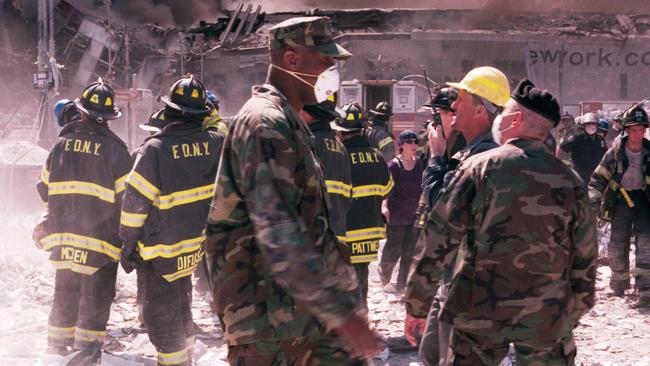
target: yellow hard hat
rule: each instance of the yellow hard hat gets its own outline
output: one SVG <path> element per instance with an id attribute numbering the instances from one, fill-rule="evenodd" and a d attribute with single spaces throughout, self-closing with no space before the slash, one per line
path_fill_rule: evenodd
<path id="1" fill-rule="evenodd" d="M 467 73 L 460 83 L 447 83 L 447 85 L 457 89 L 461 89 L 478 96 L 500 107 L 504 107 L 510 96 L 510 88 L 507 78 L 503 72 L 493 67 L 484 66 L 473 69 Z"/>

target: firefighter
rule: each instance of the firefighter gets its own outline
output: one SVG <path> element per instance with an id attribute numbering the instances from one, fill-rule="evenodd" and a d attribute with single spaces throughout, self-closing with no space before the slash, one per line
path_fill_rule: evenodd
<path id="1" fill-rule="evenodd" d="M 587 185 L 594 170 L 603 156 L 607 149 L 605 141 L 602 137 L 597 134 L 599 119 L 596 113 L 586 113 L 581 120 L 582 130 L 568 137 L 562 141 L 556 150 L 556 157 L 562 160 L 564 153 L 571 153 L 573 166 L 585 183 Z"/>
<path id="2" fill-rule="evenodd" d="M 341 117 L 336 110 L 337 100 L 336 92 L 325 101 L 319 104 L 305 105 L 301 113 L 301 117 L 308 125 L 315 138 L 315 150 L 317 157 L 322 163 L 324 178 L 330 204 L 328 207 L 331 227 L 338 239 L 344 244 L 347 240 L 346 235 L 347 217 L 352 201 L 351 169 L 348 153 L 345 147 L 330 125 L 331 121 Z"/>
<path id="3" fill-rule="evenodd" d="M 367 138 L 371 146 L 379 150 L 383 156 L 385 161 L 391 161 L 396 156 L 394 142 L 390 120 L 393 114 L 392 109 L 388 102 L 382 101 L 377 104 L 375 108 L 369 111 L 369 125 L 367 134 Z"/>
<path id="4" fill-rule="evenodd" d="M 592 203 L 600 208 L 600 214 L 603 219 L 611 220 L 611 233 L 608 248 L 609 265 L 612 272 L 610 280 L 610 287 L 615 296 L 622 296 L 630 286 L 629 257 L 631 233 L 637 237 L 636 274 L 636 286 L 639 290 L 639 302 L 641 306 L 650 306 L 650 219 L 650 150 L 650 142 L 643 137 L 649 124 L 647 114 L 643 108 L 636 106 L 626 111 L 621 118 L 625 134 L 619 143 L 615 143 L 607 152 L 594 172 L 589 183 L 589 198 Z"/>
<path id="5" fill-rule="evenodd" d="M 394 185 L 388 166 L 382 155 L 377 149 L 372 147 L 368 139 L 365 135 L 363 125 L 364 119 L 361 107 L 357 103 L 342 106 L 342 116 L 332 123 L 332 128 L 339 131 L 342 141 L 348 152 L 351 169 L 352 195 L 352 204 L 348 213 L 346 238 L 350 254 L 350 263 L 354 266 L 359 284 L 359 295 L 364 307 L 368 309 L 367 303 L 369 263 L 377 259 L 379 241 L 385 238 L 385 220 L 381 211 L 383 200 L 388 196 Z"/>
<path id="6" fill-rule="evenodd" d="M 79 112 L 75 105 L 74 101 L 67 99 L 61 99 L 54 105 L 53 111 L 58 125 L 61 129 L 67 124 L 74 120 L 77 120 Z"/>
<path id="7" fill-rule="evenodd" d="M 139 124 L 139 128 L 149 133 L 149 137 L 161 132 L 165 125 L 164 108 L 157 111 L 152 113 L 147 121 Z M 144 275 L 139 267 L 136 271 L 137 279 L 137 291 L 136 302 L 138 310 L 138 320 L 143 327 L 147 327 L 144 321 L 143 309 L 144 305 Z M 135 150 L 132 154 L 132 161 L 134 161 L 138 153 L 143 147 L 146 140 L 146 138 L 142 145 Z"/>
<path id="8" fill-rule="evenodd" d="M 220 137 L 225 138 L 229 131 L 229 127 L 224 122 L 219 114 L 219 102 L 215 94 L 208 90 L 206 90 L 206 105 L 210 108 L 210 112 L 203 120 L 203 130 L 207 131 L 212 134 L 216 134 L 218 139 Z M 211 289 L 210 272 L 207 255 L 204 257 L 194 273 L 194 277 L 196 281 L 195 289 L 201 293 L 210 293 Z M 222 153 L 219 150 L 219 155 Z"/>
<path id="9" fill-rule="evenodd" d="M 150 137 L 157 133 L 161 132 L 165 124 L 164 108 L 152 113 L 147 121 L 139 124 L 139 128 L 149 133 Z M 139 148 L 134 151 L 133 158 L 137 155 Z M 143 143 L 140 148 L 145 144 Z"/>
<path id="10" fill-rule="evenodd" d="M 115 295 L 115 284 L 121 243 L 117 233 L 119 221 L 119 210 L 125 182 L 130 166 L 130 157 L 125 143 L 109 129 L 108 121 L 121 117 L 121 110 L 114 104 L 115 96 L 111 87 L 100 79 L 87 86 L 74 104 L 79 113 L 75 119 L 65 125 L 59 134 L 58 140 L 46 160 L 37 189 L 48 210 L 44 220 L 35 228 L 34 237 L 36 244 L 50 253 L 50 260 L 56 269 L 54 297 L 48 323 L 48 353 L 67 355 L 71 348 L 79 352 L 68 365 L 85 365 L 97 363 L 101 355 L 101 348 L 106 332 L 106 323 L 109 317 L 110 307 Z"/>
<path id="11" fill-rule="evenodd" d="M 158 363 L 164 365 L 190 365 L 194 341 L 191 308 L 191 276 L 203 257 L 204 223 L 207 217 L 210 201 L 214 193 L 214 183 L 223 136 L 212 134 L 203 130 L 202 121 L 211 111 L 206 102 L 205 88 L 199 80 L 190 74 L 176 80 L 169 90 L 169 94 L 160 98 L 165 105 L 164 114 L 166 122 L 162 131 L 147 139 L 138 152 L 133 168 L 128 176 L 120 220 L 120 235 L 124 243 L 120 263 L 127 273 L 139 267 L 144 281 L 144 318 L 150 339 L 158 351 Z"/>
<path id="12" fill-rule="evenodd" d="M 203 122 L 203 126 L 204 130 L 211 130 L 216 131 L 225 137 L 228 133 L 228 126 L 222 119 L 219 113 L 220 104 L 215 94 L 208 90 L 206 92 L 207 104 L 211 109 L 209 115 L 204 118 Z"/>

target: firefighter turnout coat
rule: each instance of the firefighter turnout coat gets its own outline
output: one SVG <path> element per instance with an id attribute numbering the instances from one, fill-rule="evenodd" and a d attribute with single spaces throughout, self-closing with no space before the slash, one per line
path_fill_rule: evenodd
<path id="1" fill-rule="evenodd" d="M 350 165 L 349 157 L 346 149 L 330 126 L 329 122 L 321 121 L 315 121 L 308 125 L 314 135 L 316 155 L 321 162 L 327 191 L 328 211 L 330 218 L 331 227 L 338 239 L 344 243 L 346 240 L 346 227 L 347 215 L 351 205 L 352 200 L 351 196 L 352 192 Z"/>
<path id="2" fill-rule="evenodd" d="M 609 149 L 605 154 L 593 173 L 588 188 L 589 198 L 592 203 L 600 205 L 600 217 L 606 220 L 611 220 L 612 212 L 617 200 L 623 199 L 627 201 L 629 205 L 634 206 L 633 202 L 629 202 L 629 198 L 624 188 L 621 187 L 621 181 L 625 172 L 629 166 L 629 162 L 625 152 L 625 148 L 627 137 L 623 137 L 620 141 Z M 644 190 L 646 198 L 650 201 L 650 141 L 646 139 L 642 139 L 642 150 L 641 171 L 645 184 Z"/>
<path id="3" fill-rule="evenodd" d="M 203 241 L 205 224 L 214 190 L 214 185 L 223 138 L 221 134 L 202 130 L 200 123 L 194 122 L 171 122 L 161 132 L 148 138 L 138 151 L 133 168 L 126 179 L 126 187 L 120 219 L 120 235 L 125 244 L 133 247 L 137 246 L 140 256 L 146 261 L 151 261 L 154 270 L 169 282 L 191 275 L 199 263 L 204 253 Z"/>
<path id="4" fill-rule="evenodd" d="M 346 239 L 350 252 L 350 260 L 352 264 L 372 262 L 377 259 L 379 240 L 384 239 L 386 231 L 384 219 L 381 212 L 382 201 L 387 197 L 394 185 L 388 166 L 381 153 L 376 149 L 371 147 L 365 136 L 358 135 L 343 141 L 349 156 L 351 168 L 352 190 L 352 204 L 348 214 Z"/>
<path id="5" fill-rule="evenodd" d="M 367 130 L 368 132 L 367 137 L 371 146 L 379 150 L 386 161 L 390 161 L 396 156 L 393 136 L 388 126 L 383 122 L 375 119 Z"/>
<path id="6" fill-rule="evenodd" d="M 110 261 L 115 262 L 119 261 L 121 244 L 118 234 L 119 214 L 126 178 L 131 166 L 131 160 L 126 146 L 122 140 L 109 129 L 107 125 L 90 122 L 73 121 L 63 128 L 55 145 L 51 151 L 42 170 L 41 177 L 37 185 L 37 189 L 47 208 L 47 218 L 43 223 L 43 235 L 38 242 L 42 248 L 51 252 L 50 260 L 57 269 L 69 269 L 75 272 L 90 275 Z"/>

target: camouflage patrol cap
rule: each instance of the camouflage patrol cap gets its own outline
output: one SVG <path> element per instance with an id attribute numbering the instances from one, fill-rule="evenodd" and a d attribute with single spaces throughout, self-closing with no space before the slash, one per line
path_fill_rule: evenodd
<path id="1" fill-rule="evenodd" d="M 347 59 L 353 55 L 334 41 L 328 17 L 296 17 L 284 21 L 270 28 L 269 33 L 269 46 L 270 50 L 277 50 L 282 49 L 287 46 L 292 47 L 303 47 L 308 48 L 325 55 L 338 59 Z"/>

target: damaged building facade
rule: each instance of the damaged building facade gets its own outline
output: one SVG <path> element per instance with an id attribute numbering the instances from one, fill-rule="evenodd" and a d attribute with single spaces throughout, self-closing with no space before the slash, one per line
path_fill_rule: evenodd
<path id="1" fill-rule="evenodd" d="M 87 82 L 101 76 L 108 80 L 119 90 L 140 89 L 133 103 L 136 124 L 158 106 L 155 100 L 177 76 L 190 72 L 200 77 L 219 98 L 223 115 L 233 115 L 250 95 L 250 86 L 264 81 L 269 63 L 266 33 L 271 26 L 291 17 L 308 14 L 330 16 L 339 39 L 355 56 L 339 65 L 343 82 L 341 103 L 356 101 L 368 109 L 380 100 L 388 99 L 398 109 L 398 128 L 417 128 L 422 118 L 416 112 L 427 96 L 422 70 L 426 70 L 430 80 L 437 85 L 458 79 L 475 66 L 490 65 L 503 70 L 514 85 L 521 77 L 527 77 L 558 95 L 566 111 L 577 115 L 581 101 L 632 102 L 650 96 L 650 87 L 640 76 L 650 68 L 650 15 L 593 14 L 558 12 L 549 13 L 501 11 L 497 9 L 453 10 L 410 9 L 314 10 L 307 12 L 285 12 L 266 14 L 258 5 L 237 4 L 228 10 L 217 6 L 210 15 L 212 22 L 196 22 L 182 27 L 147 23 L 142 18 L 121 16 L 113 13 L 99 2 L 64 0 L 56 2 L 56 60 L 64 66 L 59 96 L 73 98 Z M 18 19 L 22 14 L 5 1 L 3 17 Z M 24 64 L 14 74 L 14 81 L 20 74 L 31 77 L 32 69 Z M 7 37 L 1 37 L 3 50 L 16 47 L 7 47 Z M 13 51 L 14 57 L 3 59 L 3 63 L 19 60 Z M 6 108 L 7 98 L 3 97 L 0 106 Z"/>

